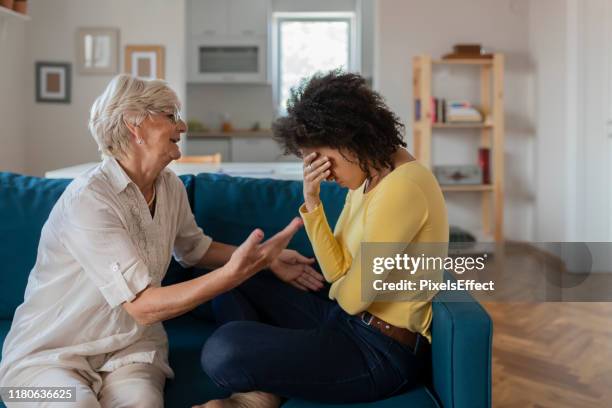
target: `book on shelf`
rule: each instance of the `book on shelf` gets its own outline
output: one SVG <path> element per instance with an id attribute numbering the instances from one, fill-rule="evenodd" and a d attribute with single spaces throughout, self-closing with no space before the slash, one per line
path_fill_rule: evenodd
<path id="1" fill-rule="evenodd" d="M 447 111 L 446 100 L 432 97 L 430 99 L 430 119 L 431 123 L 442 123 L 446 122 L 446 117 Z M 419 121 L 423 118 L 422 111 L 422 103 L 420 99 L 415 99 L 414 112 L 414 120 Z"/>
<path id="2" fill-rule="evenodd" d="M 469 101 L 448 101 L 442 98 L 437 98 L 431 97 L 430 102 L 430 119 L 431 123 L 483 123 L 483 117 L 480 111 L 473 106 Z M 422 104 L 420 99 L 415 99 L 415 114 L 414 112 L 415 121 L 419 121 L 423 118 L 422 111 Z"/>
<path id="3" fill-rule="evenodd" d="M 448 107 L 447 118 L 448 122 L 458 122 L 465 123 L 482 122 L 483 120 L 482 115 L 469 101 L 457 100 L 455 101 L 448 101 Z"/>

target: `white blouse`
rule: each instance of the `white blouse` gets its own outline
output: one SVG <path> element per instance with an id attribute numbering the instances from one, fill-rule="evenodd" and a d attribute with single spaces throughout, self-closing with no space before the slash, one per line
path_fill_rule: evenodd
<path id="1" fill-rule="evenodd" d="M 3 346 L 0 367 L 0 386 L 10 385 L 13 377 L 24 368 L 38 366 L 66 367 L 79 370 L 92 381 L 94 391 L 98 392 L 101 385 L 99 372 L 113 370 L 130 363 L 150 363 L 159 367 L 170 379 L 174 375 L 168 363 L 168 341 L 162 323 L 141 327 L 120 305 L 131 300 L 147 286 L 159 287 L 173 255 L 182 266 L 191 266 L 197 263 L 208 249 L 212 241 L 196 224 L 183 183 L 172 171 L 164 169 L 155 182 L 156 194 L 155 209 L 153 218 L 143 196 L 115 159 L 107 158 L 100 165 L 71 182 L 55 205 L 42 230 L 36 262 L 29 276 L 23 304 L 18 307 Z"/>

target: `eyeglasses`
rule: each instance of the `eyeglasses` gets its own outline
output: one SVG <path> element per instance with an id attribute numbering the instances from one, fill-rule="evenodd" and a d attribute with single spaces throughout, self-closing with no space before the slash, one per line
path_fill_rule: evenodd
<path id="1" fill-rule="evenodd" d="M 154 111 L 150 110 L 149 109 L 148 114 L 153 115 L 161 115 L 167 118 L 171 123 L 175 125 L 179 123 L 182 119 L 182 117 L 181 117 L 178 109 L 176 109 L 172 112 L 162 111 Z"/>
<path id="2" fill-rule="evenodd" d="M 178 110 L 176 110 L 172 113 L 164 113 L 167 118 L 174 124 L 178 124 L 182 119 Z"/>

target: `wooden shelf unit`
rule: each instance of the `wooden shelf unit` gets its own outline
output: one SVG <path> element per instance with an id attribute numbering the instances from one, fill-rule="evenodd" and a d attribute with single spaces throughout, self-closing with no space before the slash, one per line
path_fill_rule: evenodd
<path id="1" fill-rule="evenodd" d="M 470 185 L 442 186 L 443 192 L 469 192 L 482 194 L 482 219 L 483 233 L 487 236 L 492 236 L 497 243 L 503 241 L 504 199 L 504 54 L 496 53 L 493 58 L 479 59 L 432 60 L 431 56 L 421 55 L 413 58 L 413 107 L 416 106 L 416 100 L 420 100 L 420 120 L 416 120 L 416 113 L 413 108 L 413 136 L 415 156 L 427 167 L 432 168 L 432 138 L 434 130 L 455 129 L 471 129 L 480 131 L 480 146 L 490 148 L 490 156 L 491 185 Z M 429 101 L 432 97 L 432 70 L 434 66 L 443 66 L 446 65 L 468 65 L 480 70 L 480 109 L 486 119 L 486 123 L 431 123 L 432 113 Z"/>

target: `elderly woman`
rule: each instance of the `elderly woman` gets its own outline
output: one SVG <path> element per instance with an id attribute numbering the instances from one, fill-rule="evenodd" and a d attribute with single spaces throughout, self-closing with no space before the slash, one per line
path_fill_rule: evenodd
<path id="1" fill-rule="evenodd" d="M 212 241 L 196 224 L 182 182 L 166 166 L 181 155 L 177 144 L 186 127 L 178 114 L 179 102 L 175 93 L 162 81 L 145 81 L 121 74 L 113 80 L 92 107 L 89 128 L 105 159 L 100 165 L 74 180 L 60 197 L 43 228 L 36 263 L 30 275 L 23 304 L 16 311 L 11 329 L 4 343 L 0 372 L 0 386 L 51 386 L 76 387 L 76 402 L 64 403 L 71 407 L 162 407 L 165 378 L 174 375 L 168 364 L 168 341 L 161 322 L 187 312 L 202 303 L 236 286 L 263 268 L 270 268 L 280 279 L 303 288 L 304 274 L 316 274 L 307 264 L 312 262 L 295 252 L 283 249 L 302 223 L 297 218 L 282 231 L 262 244 L 263 232 L 256 229 L 238 248 Z M 215 270 L 198 278 L 163 287 L 161 282 L 173 255 L 184 266 L 197 266 Z M 65 406 L 53 402 L 52 407 Z"/>
<path id="2" fill-rule="evenodd" d="M 304 158 L 304 205 L 299 209 L 308 235 L 326 280 L 331 284 L 328 300 L 295 289 L 262 275 L 254 276 L 237 288 L 215 300 L 217 319 L 226 323 L 207 340 L 202 355 L 203 368 L 216 383 L 234 393 L 229 399 L 208 402 L 209 407 L 278 407 L 282 397 L 321 401 L 327 403 L 360 403 L 387 398 L 428 381 L 432 319 L 431 294 L 422 292 L 393 301 L 380 299 L 375 291 L 363 284 L 372 273 L 362 262 L 362 243 L 402 243 L 402 248 L 414 243 L 426 243 L 443 256 L 446 252 L 449 232 L 444 198 L 435 177 L 407 151 L 401 133 L 402 126 L 377 93 L 372 91 L 360 75 L 332 72 L 326 75 L 317 75 L 293 92 L 288 104 L 288 114 L 274 123 L 275 137 L 287 150 Z M 319 197 L 320 183 L 327 178 L 349 189 L 344 207 L 333 232 L 327 221 L 324 207 Z"/>

